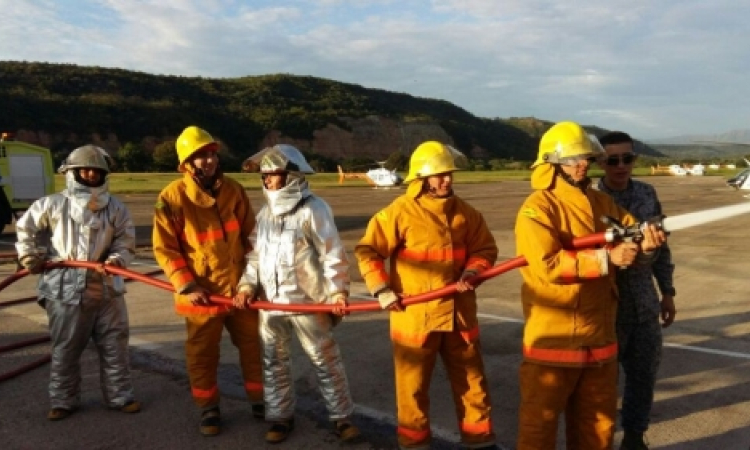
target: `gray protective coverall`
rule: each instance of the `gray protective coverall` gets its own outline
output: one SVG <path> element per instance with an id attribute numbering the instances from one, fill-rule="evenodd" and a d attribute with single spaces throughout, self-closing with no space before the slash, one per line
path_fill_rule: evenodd
<path id="1" fill-rule="evenodd" d="M 348 263 L 345 251 L 334 223 L 332 211 L 326 202 L 311 193 L 303 175 L 290 172 L 287 185 L 278 191 L 263 190 L 268 204 L 261 209 L 257 217 L 257 224 L 251 238 L 253 250 L 249 255 L 247 268 L 239 287 L 249 286 L 257 293 L 261 287 L 268 302 L 285 304 L 313 304 L 328 303 L 332 295 L 349 289 Z M 351 416 L 354 408 L 343 363 L 338 346 L 333 338 L 331 314 L 322 313 L 312 314 L 289 313 L 276 310 L 260 310 L 260 330 L 263 348 L 264 385 L 264 398 L 266 406 L 266 420 L 291 419 L 294 414 L 295 402 L 290 362 L 290 344 L 292 333 L 296 334 L 302 347 L 315 367 L 319 387 L 332 421 Z"/>
<path id="2" fill-rule="evenodd" d="M 80 400 L 80 357 L 90 338 L 94 341 L 100 358 L 100 381 L 105 402 L 109 407 L 118 408 L 134 399 L 129 367 L 128 352 L 129 327 L 127 310 L 123 295 L 125 291 L 124 280 L 119 276 L 103 276 L 92 270 L 69 268 L 55 268 L 41 273 L 38 283 L 39 302 L 48 312 L 52 351 L 49 391 L 51 408 L 76 409 Z M 36 200 L 17 222 L 17 251 L 20 260 L 28 256 L 37 256 L 46 260 L 73 260 L 103 262 L 110 260 L 123 267 L 133 260 L 135 248 L 135 229 L 130 215 L 124 204 L 108 194 L 108 182 L 94 189 L 75 181 L 74 171 L 66 172 L 67 190 Z"/>

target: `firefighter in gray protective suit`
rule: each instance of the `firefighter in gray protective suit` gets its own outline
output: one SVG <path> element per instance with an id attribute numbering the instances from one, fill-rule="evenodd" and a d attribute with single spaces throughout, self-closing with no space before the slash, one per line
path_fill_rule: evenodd
<path id="1" fill-rule="evenodd" d="M 58 171 L 65 174 L 66 190 L 36 200 L 17 222 L 17 252 L 21 265 L 32 273 L 41 274 L 37 285 L 39 302 L 46 310 L 48 316 L 52 351 L 49 390 L 51 407 L 47 416 L 49 420 L 60 420 L 69 416 L 79 405 L 81 388 L 80 357 L 91 337 L 99 354 L 101 389 L 107 406 L 128 413 L 140 412 L 140 403 L 135 400 L 131 380 L 128 355 L 129 323 L 124 297 L 125 289 L 123 277 L 106 275 L 105 265 L 124 267 L 133 260 L 135 247 L 135 229 L 130 215 L 124 204 L 109 194 L 107 176 L 110 170 L 105 150 L 92 145 L 86 145 L 71 152 Z M 96 270 L 63 267 L 45 270 L 44 262 L 70 260 L 99 262 Z"/>
<path id="2" fill-rule="evenodd" d="M 235 307 L 245 308 L 260 294 L 270 302 L 278 304 L 333 304 L 333 313 L 300 313 L 266 310 L 260 311 L 260 332 L 263 350 L 263 379 L 266 419 L 272 423 L 265 437 L 267 442 L 277 443 L 286 439 L 293 428 L 295 403 L 290 361 L 290 341 L 294 333 L 315 368 L 319 387 L 339 439 L 346 442 L 356 438 L 360 431 L 349 421 L 354 408 L 339 348 L 333 337 L 332 328 L 344 312 L 349 291 L 348 261 L 328 204 L 310 191 L 305 175 L 315 173 L 302 154 L 293 146 L 277 145 L 266 149 L 250 158 L 260 170 L 267 204 L 258 213 L 256 226 L 251 237 L 253 250 L 248 257 L 248 263 L 234 300 Z"/>

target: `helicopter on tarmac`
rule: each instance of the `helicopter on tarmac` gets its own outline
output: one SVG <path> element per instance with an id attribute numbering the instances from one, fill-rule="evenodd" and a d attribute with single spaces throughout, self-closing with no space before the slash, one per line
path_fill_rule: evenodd
<path id="1" fill-rule="evenodd" d="M 394 170 L 390 170 L 385 167 L 386 161 L 381 161 L 376 163 L 381 167 L 371 169 L 363 173 L 348 173 L 344 172 L 341 166 L 337 166 L 339 174 L 339 184 L 343 184 L 345 179 L 363 179 L 376 188 L 387 188 L 400 186 L 403 182 L 403 177 Z"/>

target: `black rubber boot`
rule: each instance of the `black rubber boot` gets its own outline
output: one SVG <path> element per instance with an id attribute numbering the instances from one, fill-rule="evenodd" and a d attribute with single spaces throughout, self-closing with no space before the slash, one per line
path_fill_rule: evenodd
<path id="1" fill-rule="evenodd" d="M 619 450 L 649 450 L 649 448 L 644 440 L 644 436 L 643 433 L 630 431 L 625 431 L 623 439 Z"/>

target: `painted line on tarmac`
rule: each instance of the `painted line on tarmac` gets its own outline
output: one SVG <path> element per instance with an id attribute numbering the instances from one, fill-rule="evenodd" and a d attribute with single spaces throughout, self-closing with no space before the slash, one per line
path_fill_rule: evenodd
<path id="1" fill-rule="evenodd" d="M 478 317 L 492 319 L 505 322 L 520 323 L 520 324 L 524 323 L 524 320 L 515 318 L 495 315 L 491 314 L 483 313 L 478 313 L 477 315 Z"/>
<path id="2" fill-rule="evenodd" d="M 147 339 L 137 338 L 139 337 L 129 336 L 129 346 L 133 346 L 143 350 L 150 350 L 152 351 L 157 350 L 163 347 L 163 345 L 159 343 Z"/>
<path id="3" fill-rule="evenodd" d="M 728 351 L 715 349 L 692 346 L 688 345 L 669 343 L 664 343 L 663 346 L 668 347 L 710 354 L 730 357 L 742 359 L 750 359 L 750 354 L 745 353 Z"/>
<path id="4" fill-rule="evenodd" d="M 742 359 L 750 359 L 750 354 L 746 353 L 729 351 L 695 346 L 672 343 L 668 343 L 664 342 L 663 346 L 677 349 L 697 352 Z M 478 313 L 477 316 L 482 318 L 491 319 L 504 322 L 509 322 L 523 324 L 525 320 L 515 318 L 483 313 Z"/>

